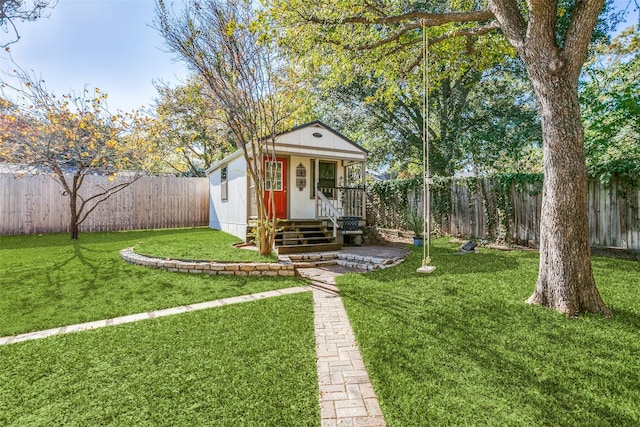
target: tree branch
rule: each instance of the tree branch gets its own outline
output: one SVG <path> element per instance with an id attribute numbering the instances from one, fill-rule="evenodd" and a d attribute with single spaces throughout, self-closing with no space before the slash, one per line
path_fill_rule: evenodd
<path id="1" fill-rule="evenodd" d="M 0 42 L 0 47 L 4 48 L 19 40 L 20 36 L 15 25 L 14 20 L 27 21 L 34 21 L 43 16 L 43 12 L 48 8 L 53 8 L 56 4 L 58 0 L 33 0 L 33 4 L 28 6 L 24 0 L 0 0 L 0 27 L 7 33 L 12 33 L 16 36 L 12 40 L 5 42 Z"/>
<path id="2" fill-rule="evenodd" d="M 489 7 L 498 22 L 503 33 L 507 39 L 514 47 L 520 55 L 524 55 L 525 41 L 527 29 L 527 24 L 518 7 L 515 0 L 490 0 Z"/>
<path id="3" fill-rule="evenodd" d="M 479 27 L 454 30 L 437 37 L 431 38 L 429 44 L 433 45 L 454 37 L 465 37 L 469 38 L 473 36 L 479 36 L 500 28 L 500 26 L 496 20 L 493 20 L 488 23 Z M 403 35 L 412 30 L 419 29 L 422 27 L 422 23 L 408 24 L 395 33 L 377 42 L 358 47 L 358 50 L 370 50 L 398 40 Z M 421 39 L 407 43 L 403 43 L 404 46 L 421 43 Z"/>
<path id="4" fill-rule="evenodd" d="M 494 20 L 483 26 L 479 27 L 452 31 L 441 36 L 435 37 L 429 40 L 429 47 L 454 37 L 465 37 L 469 40 L 474 36 L 478 36 L 483 35 L 500 28 L 500 26 L 498 22 Z M 421 50 L 415 61 L 411 63 L 409 67 L 407 67 L 406 72 L 413 70 L 421 64 L 424 53 Z M 418 43 L 422 43 L 421 39 L 415 42 Z"/>
<path id="5" fill-rule="evenodd" d="M 314 16 L 309 16 L 304 19 L 310 22 L 326 25 L 337 25 L 350 23 L 361 24 L 400 24 L 409 21 L 423 21 L 425 26 L 429 27 L 441 25 L 449 23 L 460 23 L 484 21 L 488 20 L 494 17 L 494 13 L 489 9 L 482 9 L 477 11 L 461 12 L 431 13 L 417 11 L 391 16 L 387 16 L 376 18 L 371 18 L 356 16 L 347 17 L 335 20 L 330 20 L 324 19 Z"/>
<path id="6" fill-rule="evenodd" d="M 565 37 L 565 41 L 562 52 L 566 66 L 573 78 L 577 81 L 587 54 L 592 34 L 601 11 L 604 6 L 605 0 L 594 0 L 576 1 L 569 26 Z M 589 32 L 588 37 L 584 32 Z"/>

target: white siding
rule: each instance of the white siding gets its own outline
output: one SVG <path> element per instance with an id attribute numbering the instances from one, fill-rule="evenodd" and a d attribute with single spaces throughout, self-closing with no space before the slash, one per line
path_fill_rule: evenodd
<path id="1" fill-rule="evenodd" d="M 290 219 L 311 219 L 315 218 L 315 198 L 311 198 L 311 187 L 314 185 L 311 181 L 311 171 L 314 166 L 311 160 L 305 157 L 301 157 L 291 156 L 289 172 L 288 176 L 290 184 L 288 185 L 289 199 L 289 215 Z M 296 185 L 296 168 L 301 164 L 306 168 L 306 186 L 301 192 Z"/>
<path id="2" fill-rule="evenodd" d="M 221 230 L 238 237 L 243 240 L 246 240 L 247 217 L 247 182 L 246 163 L 244 157 L 232 158 L 229 163 L 220 165 L 210 173 L 210 220 L 209 224 L 210 228 Z M 221 171 L 224 166 L 227 166 L 228 180 L 228 199 L 224 203 L 221 198 Z"/>
<path id="3" fill-rule="evenodd" d="M 315 197 L 311 197 L 311 189 L 317 184 L 310 179 L 316 174 L 312 171 L 315 167 L 315 159 L 297 156 L 290 156 L 290 165 L 288 175 L 289 183 L 288 187 L 289 211 L 289 219 L 311 219 L 315 218 Z M 319 157 L 320 161 L 332 162 L 336 164 L 336 186 L 344 186 L 344 168 L 341 161 L 337 161 L 334 159 Z M 306 168 L 306 178 L 307 184 L 301 192 L 296 185 L 296 169 L 300 163 Z"/>
<path id="4" fill-rule="evenodd" d="M 282 154 L 303 155 L 309 157 L 314 157 L 356 161 L 364 161 L 366 158 L 366 152 L 342 138 L 333 132 L 321 126 L 308 126 L 281 135 L 277 137 L 277 151 Z M 314 132 L 323 135 L 318 138 L 313 136 Z"/>

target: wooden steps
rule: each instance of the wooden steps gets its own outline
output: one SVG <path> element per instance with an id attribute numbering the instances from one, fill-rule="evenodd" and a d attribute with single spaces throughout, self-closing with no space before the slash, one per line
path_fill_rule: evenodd
<path id="1" fill-rule="evenodd" d="M 341 245 L 337 243 L 330 230 L 327 230 L 324 221 L 318 220 L 291 220 L 281 223 L 282 230 L 276 234 L 275 244 L 279 254 L 286 254 L 310 252 L 335 251 L 340 249 Z"/>

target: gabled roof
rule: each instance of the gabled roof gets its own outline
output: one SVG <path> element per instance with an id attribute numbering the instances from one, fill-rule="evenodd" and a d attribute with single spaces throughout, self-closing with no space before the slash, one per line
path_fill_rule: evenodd
<path id="1" fill-rule="evenodd" d="M 351 144 L 355 147 L 364 152 L 368 153 L 370 152 L 352 140 L 336 130 L 319 120 L 315 120 L 307 123 L 296 126 L 287 131 L 278 134 L 278 136 L 290 133 L 304 128 L 311 127 L 322 127 L 331 132 L 342 139 Z"/>
<path id="2" fill-rule="evenodd" d="M 306 128 L 321 128 L 331 133 L 343 141 L 357 149 L 359 151 L 368 155 L 369 151 L 365 149 L 344 135 L 329 126 L 318 120 L 317 120 L 296 126 L 286 131 L 280 133 L 275 136 L 276 140 L 281 137 Z M 243 149 L 238 150 L 215 163 L 204 172 L 209 175 L 215 170 L 234 159 L 239 157 L 242 155 Z"/>

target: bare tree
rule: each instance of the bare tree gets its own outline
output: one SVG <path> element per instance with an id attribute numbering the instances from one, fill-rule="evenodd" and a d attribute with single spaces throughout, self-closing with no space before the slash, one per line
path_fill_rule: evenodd
<path id="1" fill-rule="evenodd" d="M 220 120 L 229 131 L 237 148 L 243 150 L 249 174 L 254 183 L 258 217 L 255 227 L 256 241 L 262 254 L 272 253 L 278 219 L 275 215 L 274 199 L 265 195 L 266 182 L 275 178 L 275 137 L 286 119 L 291 115 L 276 88 L 275 78 L 277 62 L 268 43 L 268 36 L 262 32 L 254 10 L 254 2 L 241 0 L 213 0 L 189 1 L 183 11 L 177 13 L 167 7 L 163 0 L 157 2 L 157 27 L 169 47 L 206 83 L 208 96 L 214 97 L 221 110 Z"/>
<path id="2" fill-rule="evenodd" d="M 33 0 L 31 3 L 23 0 L 0 0 L 0 28 L 7 34 L 13 34 L 13 36 L 9 36 L 7 41 L 0 41 L 0 47 L 5 47 L 18 41 L 20 37 L 15 24 L 15 20 L 22 21 L 34 21 L 42 16 L 47 9 L 55 6 L 58 0 Z"/>

